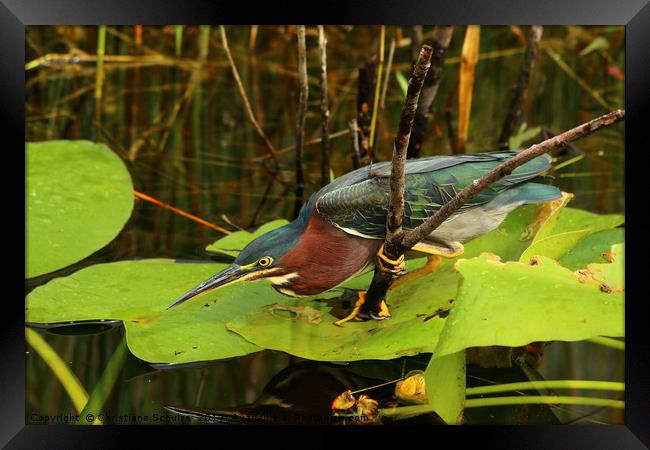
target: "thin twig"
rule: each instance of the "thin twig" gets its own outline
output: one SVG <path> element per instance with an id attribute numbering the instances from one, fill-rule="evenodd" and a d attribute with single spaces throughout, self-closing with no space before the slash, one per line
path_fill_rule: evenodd
<path id="1" fill-rule="evenodd" d="M 227 235 L 233 233 L 219 226 L 208 222 L 198 217 L 176 208 L 161 201 L 142 193 L 137 191 L 133 191 L 134 196 L 151 203 L 155 204 L 171 211 L 182 216 Z"/>
<path id="2" fill-rule="evenodd" d="M 360 161 L 359 138 L 359 133 L 356 119 L 354 119 L 349 122 L 349 131 L 351 142 L 351 149 L 352 161 L 353 169 L 357 169 L 362 166 Z"/>
<path id="3" fill-rule="evenodd" d="M 436 98 L 440 82 L 446 54 L 453 32 L 453 26 L 435 26 L 433 34 L 432 45 L 433 51 L 432 56 L 431 67 L 426 76 L 415 115 L 412 133 L 407 153 L 407 158 L 416 158 L 420 156 L 420 150 L 427 128 L 427 124 L 430 120 L 430 113 L 434 99 Z"/>
<path id="4" fill-rule="evenodd" d="M 235 63 L 229 48 L 225 27 L 221 24 L 220 31 L 222 45 L 227 56 L 233 75 L 241 96 L 250 121 L 260 137 L 266 145 L 268 151 L 276 166 L 276 168 L 279 164 L 278 156 L 274 147 L 264 132 L 256 119 L 245 91 L 242 83 Z"/>
<path id="5" fill-rule="evenodd" d="M 447 134 L 450 145 L 451 153 L 454 154 L 458 154 L 459 152 L 457 148 L 457 140 L 453 126 L 453 121 L 452 112 L 450 108 L 445 111 L 445 118 L 447 129 Z"/>
<path id="6" fill-rule="evenodd" d="M 514 93 L 506 119 L 504 123 L 502 131 L 498 141 L 498 145 L 500 149 L 509 149 L 509 139 L 521 120 L 523 102 L 525 94 L 528 88 L 532 68 L 538 52 L 543 29 L 542 25 L 533 25 L 530 30 L 527 47 L 520 73 L 514 88 Z"/>
<path id="7" fill-rule="evenodd" d="M 101 123 L 101 105 L 105 75 L 104 68 L 104 61 L 106 41 L 106 25 L 101 25 L 98 27 L 97 48 L 97 58 L 94 95 L 95 105 L 95 120 L 99 123 Z"/>
<path id="8" fill-rule="evenodd" d="M 592 133 L 602 128 L 613 124 L 625 118 L 625 110 L 619 109 L 585 123 L 556 136 L 534 145 L 520 152 L 515 156 L 501 164 L 485 175 L 460 191 L 456 196 L 446 203 L 432 216 L 416 228 L 405 235 L 401 243 L 402 250 L 406 251 L 425 238 L 468 201 L 472 199 L 488 186 L 511 173 L 516 168 L 535 158 L 556 148 L 562 147 L 569 143 Z"/>
<path id="9" fill-rule="evenodd" d="M 390 44 L 388 56 L 386 64 L 385 76 L 383 80 L 383 84 L 381 93 L 380 106 L 381 109 L 384 109 L 385 103 L 386 94 L 387 94 L 388 83 L 390 76 L 390 72 L 392 67 L 392 63 L 395 50 L 396 42 L 393 37 Z"/>
<path id="10" fill-rule="evenodd" d="M 294 211 L 294 216 L 297 217 L 303 202 L 304 188 L 304 174 L 302 164 L 305 129 L 305 119 L 308 97 L 308 85 L 306 56 L 305 25 L 297 26 L 298 54 L 299 90 L 299 105 L 296 126 L 296 150 L 295 157 L 296 185 L 295 189 L 296 195 Z"/>
<path id="11" fill-rule="evenodd" d="M 321 98 L 322 141 L 321 161 L 321 185 L 324 186 L 329 183 L 330 160 L 329 139 L 328 125 L 329 121 L 328 96 L 327 69 L 327 63 L 326 50 L 327 40 L 325 35 L 324 26 L 318 25 L 318 37 L 320 60 L 320 76 Z"/>
<path id="12" fill-rule="evenodd" d="M 349 129 L 345 129 L 332 133 L 328 135 L 328 140 L 330 140 L 347 135 L 350 132 Z M 295 151 L 296 147 L 295 144 L 287 147 L 282 148 L 276 151 L 277 155 L 283 155 Z M 308 145 L 317 144 L 322 142 L 322 137 L 318 137 L 313 139 L 305 141 L 304 146 Z M 252 158 L 251 161 L 256 162 L 266 160 L 272 158 L 268 155 L 263 155 L 258 157 Z"/>
<path id="13" fill-rule="evenodd" d="M 191 70 L 195 65 L 194 61 L 171 58 L 161 55 L 104 55 L 103 60 L 107 68 L 110 65 L 120 65 L 122 70 L 125 66 L 132 65 L 139 67 L 154 65 L 167 66 L 177 66 L 182 69 Z M 66 54 L 58 54 L 52 53 L 41 56 L 25 64 L 25 70 L 28 71 L 41 67 L 54 68 L 60 66 L 64 68 L 75 65 L 91 65 L 96 64 L 98 60 L 97 55 L 92 55 L 76 50 L 71 50 L 71 52 Z"/>
<path id="14" fill-rule="evenodd" d="M 372 149 L 369 144 L 369 138 L 371 129 L 372 113 L 372 100 L 374 89 L 374 81 L 376 74 L 376 59 L 374 54 L 369 59 L 362 63 L 358 68 L 357 113 L 357 124 L 359 131 L 359 147 L 361 158 L 361 165 L 368 165 L 373 159 Z"/>
<path id="15" fill-rule="evenodd" d="M 545 48 L 545 51 L 562 70 L 566 72 L 568 76 L 578 83 L 581 88 L 590 95 L 606 110 L 612 110 L 612 108 L 602 97 L 599 93 L 592 89 L 590 85 L 582 78 L 564 61 L 560 55 L 550 48 Z"/>
<path id="16" fill-rule="evenodd" d="M 423 36 L 423 25 L 416 25 L 412 27 L 412 38 L 410 43 L 411 45 L 411 59 L 413 62 L 417 61 L 423 42 L 424 37 Z"/>
<path id="17" fill-rule="evenodd" d="M 380 28 L 379 55 L 379 59 L 377 71 L 377 75 L 375 79 L 375 89 L 373 97 L 373 105 L 369 141 L 369 147 L 374 150 L 375 137 L 376 133 L 376 129 L 380 91 L 381 81 L 384 61 L 385 45 L 385 27 L 383 24 Z"/>
<path id="18" fill-rule="evenodd" d="M 386 225 L 385 253 L 389 258 L 393 259 L 390 255 L 397 253 L 402 235 L 402 224 L 404 212 L 404 186 L 406 155 L 415 114 L 417 109 L 418 101 L 425 77 L 429 68 L 433 49 L 429 45 L 424 45 L 415 64 L 412 77 L 409 81 L 407 93 L 394 143 L 390 183 L 391 193 Z"/>
<path id="19" fill-rule="evenodd" d="M 556 148 L 564 146 L 571 142 L 624 119 L 625 115 L 625 110 L 616 110 L 542 142 L 520 152 L 462 190 L 422 224 L 416 228 L 406 233 L 397 234 L 391 231 L 391 210 L 399 210 L 399 197 L 396 201 L 393 197 L 394 192 L 392 181 L 396 165 L 402 172 L 403 179 L 404 161 L 396 160 L 396 153 L 393 157 L 393 170 L 391 174 L 391 202 L 387 219 L 386 241 L 384 252 L 388 258 L 396 260 L 416 244 L 424 239 L 462 206 L 490 185 L 511 173 L 516 168 L 535 158 Z M 376 314 L 381 299 L 385 298 L 386 293 L 394 278 L 393 274 L 376 269 L 366 296 L 366 301 L 362 307 L 361 312 L 365 313 L 372 312 Z M 389 233 L 396 238 L 388 240 Z M 397 202 L 397 209 L 393 206 Z M 393 245 L 388 246 L 389 242 Z"/>
<path id="20" fill-rule="evenodd" d="M 165 124 L 162 130 L 162 134 L 158 143 L 158 151 L 160 152 L 164 151 L 170 132 L 179 114 L 192 98 L 194 90 L 199 82 L 201 76 L 200 71 L 193 70 L 190 75 L 187 87 L 179 100 L 174 105 L 170 114 L 167 119 Z M 131 145 L 129 152 L 129 158 L 132 162 L 135 160 L 142 143 L 139 139 Z"/>
<path id="21" fill-rule="evenodd" d="M 272 188 L 277 178 L 277 172 L 272 172 L 266 187 L 256 208 L 252 216 L 251 220 L 249 224 L 249 228 L 253 227 L 256 223 L 259 214 L 266 203 Z"/>

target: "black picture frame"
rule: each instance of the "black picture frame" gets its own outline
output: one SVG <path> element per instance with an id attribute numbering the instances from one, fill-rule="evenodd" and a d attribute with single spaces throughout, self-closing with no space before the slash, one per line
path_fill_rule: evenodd
<path id="1" fill-rule="evenodd" d="M 626 241 L 633 242 L 627 249 L 626 277 L 626 405 L 624 426 L 525 427 L 439 427 L 433 431 L 420 429 L 424 439 L 421 445 L 441 445 L 441 438 L 451 438 L 455 446 L 468 444 L 467 440 L 499 448 L 615 448 L 619 449 L 646 448 L 650 444 L 649 409 L 650 401 L 650 340 L 647 335 L 648 323 L 641 307 L 645 299 L 636 272 L 645 270 L 648 257 L 640 244 L 643 240 L 645 202 L 642 173 L 648 166 L 643 164 L 642 155 L 649 152 L 641 130 L 649 115 L 650 89 L 650 6 L 646 0 L 549 0 L 545 1 L 519 0 L 484 1 L 472 0 L 417 0 L 360 2 L 342 1 L 324 1 L 319 4 L 278 1 L 259 4 L 203 0 L 175 0 L 162 3 L 149 0 L 84 1 L 80 0 L 0 0 L 0 77 L 1 121 L 5 130 L 5 155 L 22 155 L 25 134 L 24 61 L 26 25 L 163 24 L 431 24 L 463 24 L 626 25 L 626 146 L 629 150 L 626 159 Z M 129 435 L 135 431 L 143 431 L 150 444 L 163 439 L 172 446 L 170 430 L 192 431 L 192 438 L 186 433 L 176 434 L 185 444 L 198 445 L 196 433 L 213 433 L 207 439 L 225 439 L 221 429 L 214 435 L 215 427 L 110 427 L 94 427 L 25 425 L 25 363 L 24 312 L 16 295 L 5 296 L 0 359 L 0 405 L 4 414 L 0 423 L 0 444 L 12 448 L 40 446 L 74 448 L 125 446 L 133 442 Z M 24 158 L 17 158 L 18 165 L 8 162 L 6 173 L 14 173 L 18 180 L 3 176 L 4 196 L 16 202 L 10 213 L 5 214 L 5 222 L 13 226 L 5 236 L 6 241 L 19 241 L 14 236 L 24 235 L 24 195 L 16 194 L 17 186 L 24 186 L 18 167 L 24 167 Z M 24 277 L 23 266 L 14 262 L 14 253 L 5 250 L 15 273 L 5 277 L 5 285 L 15 285 Z M 332 435 L 336 430 L 328 429 L 323 444 L 349 445 L 357 438 Z M 354 427 L 363 433 L 365 439 L 384 435 L 387 427 Z M 294 429 L 291 439 L 302 445 L 310 444 Z M 400 429 L 398 439 L 406 439 L 409 431 Z M 218 446 L 226 442 L 212 441 Z M 266 432 L 278 432 L 267 427 Z"/>

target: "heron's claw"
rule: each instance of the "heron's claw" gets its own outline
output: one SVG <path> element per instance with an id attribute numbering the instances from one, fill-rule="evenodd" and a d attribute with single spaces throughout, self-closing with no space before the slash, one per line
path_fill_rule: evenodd
<path id="1" fill-rule="evenodd" d="M 362 291 L 358 293 L 358 299 L 351 313 L 344 318 L 334 322 L 335 325 L 340 326 L 344 323 L 354 320 L 358 321 L 371 319 L 378 320 L 384 320 L 390 318 L 391 315 L 385 300 L 382 300 L 379 305 L 379 310 L 376 314 L 371 311 L 367 313 L 360 311 L 365 302 L 367 292 Z"/>

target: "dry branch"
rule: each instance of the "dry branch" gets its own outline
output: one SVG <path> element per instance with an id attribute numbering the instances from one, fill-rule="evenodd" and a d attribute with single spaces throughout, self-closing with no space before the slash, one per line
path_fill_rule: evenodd
<path id="1" fill-rule="evenodd" d="M 625 110 L 619 109 L 590 121 L 521 151 L 517 155 L 503 163 L 459 192 L 456 196 L 442 206 L 436 213 L 415 229 L 406 233 L 401 233 L 394 241 L 401 239 L 390 247 L 385 246 L 385 255 L 391 259 L 397 259 L 420 241 L 424 239 L 462 206 L 490 185 L 511 173 L 516 168 L 537 157 L 554 149 L 565 146 L 569 143 L 592 133 L 602 128 L 618 122 L 625 118 Z M 377 315 L 379 302 L 383 299 L 394 278 L 392 274 L 376 269 L 361 312 L 367 314 L 371 312 Z M 395 167 L 395 159 L 392 166 Z M 387 228 L 387 240 L 389 232 Z M 388 219 L 387 225 L 391 223 Z"/>
<path id="2" fill-rule="evenodd" d="M 327 42 L 324 30 L 324 26 L 318 25 L 318 37 L 320 60 L 320 71 L 321 105 L 322 137 L 321 168 L 321 185 L 324 186 L 329 183 L 330 159 L 328 126 L 329 120 L 328 97 L 327 68 L 326 48 Z"/>
<path id="3" fill-rule="evenodd" d="M 386 65 L 385 76 L 383 80 L 383 83 L 381 92 L 381 96 L 379 104 L 380 109 L 384 109 L 385 100 L 388 86 L 388 82 L 390 78 L 390 72 L 392 67 L 392 63 L 395 50 L 396 43 L 394 37 L 391 41 Z"/>
<path id="4" fill-rule="evenodd" d="M 524 97 L 529 84 L 531 71 L 538 52 L 543 29 L 542 25 L 533 25 L 530 30 L 527 47 L 520 73 L 514 88 L 514 94 L 510 106 L 498 143 L 500 149 L 509 149 L 509 139 L 521 120 Z"/>
<path id="5" fill-rule="evenodd" d="M 420 150 L 426 131 L 432 105 L 437 93 L 440 82 L 446 54 L 453 32 L 453 26 L 435 26 L 433 33 L 432 46 L 433 50 L 432 55 L 431 67 L 426 76 L 415 115 L 412 133 L 407 153 L 407 158 L 417 158 L 420 154 Z"/>
<path id="6" fill-rule="evenodd" d="M 337 131 L 330 134 L 327 137 L 329 141 L 336 138 L 344 136 L 350 133 L 348 128 L 343 130 Z M 284 155 L 289 153 L 295 151 L 296 147 L 295 145 L 292 145 L 276 150 L 277 155 Z M 315 144 L 322 143 L 322 137 L 318 137 L 311 139 L 304 142 L 304 146 Z M 267 154 L 268 155 L 264 155 L 252 158 L 253 162 L 265 161 L 271 158 L 271 156 Z"/>
<path id="7" fill-rule="evenodd" d="M 307 106 L 308 94 L 308 86 L 306 56 L 305 25 L 297 26 L 298 50 L 299 93 L 299 105 L 296 126 L 296 148 L 295 159 L 296 181 L 295 193 L 296 197 L 295 201 L 294 216 L 297 217 L 303 202 L 304 188 L 304 174 L 302 164 L 305 129 L 305 118 Z"/>
<path id="8" fill-rule="evenodd" d="M 569 143 L 592 133 L 602 128 L 613 124 L 625 118 L 625 110 L 619 109 L 608 114 L 601 116 L 567 131 L 561 134 L 534 145 L 520 152 L 515 156 L 501 164 L 488 173 L 459 192 L 456 196 L 446 203 L 432 216 L 419 226 L 405 235 L 401 243 L 402 251 L 408 250 L 431 233 L 463 205 L 477 195 L 491 184 L 508 175 L 516 168 L 537 157 L 559 147 L 564 147 Z"/>
<path id="9" fill-rule="evenodd" d="M 413 75 L 409 81 L 407 93 L 394 143 L 390 184 L 391 190 L 391 197 L 387 217 L 387 228 L 385 244 L 386 255 L 391 259 L 390 254 L 397 253 L 393 250 L 398 249 L 401 238 L 404 207 L 404 177 L 406 157 L 410 136 L 421 90 L 429 67 L 433 49 L 425 44 L 421 50 L 413 70 Z"/>
<path id="10" fill-rule="evenodd" d="M 358 169 L 361 165 L 361 160 L 359 146 L 359 132 L 356 119 L 354 119 L 349 122 L 349 131 L 351 142 L 351 147 L 352 163 L 353 169 Z"/>
<path id="11" fill-rule="evenodd" d="M 256 119 L 242 83 L 235 63 L 229 48 L 228 41 L 224 26 L 220 26 L 220 32 L 222 44 L 231 68 L 232 73 L 243 101 L 250 121 L 260 137 L 266 145 L 268 151 L 275 163 L 276 168 L 279 164 L 279 161 L 274 147 L 264 132 Z"/>
<path id="12" fill-rule="evenodd" d="M 404 213 L 404 184 L 406 159 L 410 136 L 421 90 L 428 70 L 431 64 L 432 46 L 423 45 L 413 69 L 413 74 L 409 82 L 406 97 L 394 143 L 390 184 L 391 191 L 389 208 L 387 213 L 386 226 L 386 234 L 384 244 L 384 254 L 391 259 L 397 259 L 402 254 L 401 243 L 403 236 L 402 224 Z M 392 272 L 380 270 L 378 263 L 375 268 L 372 281 L 367 293 L 365 302 L 362 306 L 360 311 L 361 315 L 377 314 L 380 302 L 384 298 L 389 287 L 396 275 Z"/>

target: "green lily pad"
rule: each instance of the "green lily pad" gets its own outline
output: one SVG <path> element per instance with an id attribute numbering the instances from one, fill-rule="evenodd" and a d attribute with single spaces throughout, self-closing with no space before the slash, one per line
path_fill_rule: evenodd
<path id="1" fill-rule="evenodd" d="M 432 351 L 444 324 L 445 311 L 449 309 L 448 300 L 444 292 L 450 288 L 455 289 L 455 279 L 454 287 L 442 286 L 440 294 L 427 298 L 427 302 L 418 302 L 399 292 L 409 286 L 396 289 L 388 301 L 393 317 L 387 321 L 347 322 L 342 328 L 333 324 L 338 319 L 331 314 L 333 307 L 327 303 L 313 299 L 300 300 L 294 299 L 285 300 L 281 303 L 292 308 L 308 307 L 313 317 L 315 310 L 320 312 L 317 323 L 306 314 L 282 314 L 274 304 L 261 308 L 253 309 L 229 322 L 227 328 L 241 335 L 248 340 L 263 348 L 284 351 L 303 358 L 322 361 L 351 361 L 365 359 L 375 359 L 382 360 Z"/>
<path id="2" fill-rule="evenodd" d="M 587 265 L 587 270 L 583 272 L 597 281 L 601 284 L 601 290 L 608 292 L 619 292 L 624 290 L 624 244 L 617 244 L 612 246 L 611 251 L 603 255 L 608 263 L 595 263 Z"/>
<path id="3" fill-rule="evenodd" d="M 616 214 L 601 215 L 563 206 L 572 198 L 565 194 L 565 203 L 553 211 L 539 228 L 530 246 L 521 254 L 519 261 L 526 263 L 535 255 L 547 256 L 559 260 L 573 249 L 584 239 L 592 234 L 616 227 L 624 223 L 624 216 Z M 549 203 L 541 206 L 546 208 Z"/>
<path id="4" fill-rule="evenodd" d="M 625 236 L 625 232 L 624 228 L 614 228 L 597 232 L 586 237 L 582 240 L 559 259 L 561 265 L 571 270 L 575 270 L 587 267 L 588 264 L 602 261 L 602 254 L 610 251 L 611 246 L 615 244 L 624 242 Z"/>
<path id="5" fill-rule="evenodd" d="M 26 150 L 27 178 L 26 183 L 26 277 L 30 278 L 63 268 L 84 258 L 103 247 L 116 237 L 130 216 L 134 202 L 131 178 L 120 158 L 104 145 L 86 141 L 47 141 L 38 143 L 27 143 Z"/>
<path id="6" fill-rule="evenodd" d="M 261 226 L 254 232 L 250 232 L 242 230 L 228 235 L 207 246 L 205 250 L 213 253 L 236 257 L 247 244 L 256 238 L 272 230 L 280 227 L 289 223 L 286 219 L 279 219 L 269 222 L 268 222 Z"/>
<path id="7" fill-rule="evenodd" d="M 122 320 L 125 326 L 128 347 L 135 356 L 148 362 L 163 363 L 182 363 L 220 359 L 245 355 L 262 349 L 224 328 L 224 324 L 245 311 L 286 299 L 263 282 L 232 285 L 209 293 L 171 309 L 165 310 L 173 300 L 223 268 L 225 264 L 176 263 L 171 260 L 141 260 L 120 262 L 90 266 L 69 276 L 55 279 L 35 289 L 26 298 L 26 323 L 63 323 L 97 319 Z"/>
<path id="8" fill-rule="evenodd" d="M 445 261 L 438 271 L 392 290 L 388 293 L 387 302 L 391 309 L 392 319 L 381 322 L 348 323 L 342 329 L 333 325 L 336 319 L 331 313 L 331 306 L 312 300 L 289 300 L 280 303 L 294 308 L 303 305 L 323 312 L 320 323 L 315 325 L 304 318 L 296 315 L 281 317 L 272 304 L 260 309 L 251 310 L 228 323 L 227 327 L 260 347 L 283 351 L 304 358 L 325 361 L 350 361 L 362 359 L 387 359 L 432 351 L 435 347 L 446 316 L 456 296 L 461 275 L 452 268 L 455 260 Z M 536 205 L 527 205 L 512 212 L 499 228 L 465 245 L 465 256 L 479 255 L 485 249 L 494 249 L 509 258 L 517 259 L 531 243 L 535 236 L 528 227 L 539 215 Z M 367 288 L 372 277 L 370 273 L 345 283 L 345 287 Z M 406 263 L 410 271 L 424 263 L 425 258 L 419 258 Z M 545 223 L 547 215 L 538 219 L 539 224 Z"/>
<path id="9" fill-rule="evenodd" d="M 590 230 L 578 230 L 551 235 L 535 242 L 522 253 L 519 260 L 525 263 L 529 262 L 534 256 L 539 255 L 550 257 L 558 260 L 573 248 L 584 238 L 590 234 Z"/>
<path id="10" fill-rule="evenodd" d="M 432 357 L 425 371 L 425 376 L 429 406 L 448 424 L 457 424 L 462 420 L 462 416 L 465 400 L 466 378 L 466 359 L 464 350 L 455 353 L 446 355 L 439 357 Z"/>
<path id="11" fill-rule="evenodd" d="M 555 234 L 566 232 L 581 230 L 589 230 L 593 233 L 623 225 L 626 222 L 624 216 L 619 214 L 598 214 L 574 208 L 566 207 L 560 215 L 557 222 L 551 231 Z"/>
<path id="12" fill-rule="evenodd" d="M 539 257 L 534 266 L 516 262 L 501 262 L 495 255 L 485 254 L 479 257 L 460 261 L 455 265 L 463 278 L 459 288 L 458 295 L 434 352 L 436 357 L 453 353 L 469 347 L 496 345 L 509 346 L 521 346 L 534 341 L 549 341 L 553 340 L 576 341 L 600 335 L 611 336 L 623 336 L 623 296 L 621 292 L 604 293 L 597 281 L 570 271 L 549 258 Z"/>
<path id="13" fill-rule="evenodd" d="M 547 304 L 536 296 L 547 288 L 576 279 L 577 275 L 560 267 L 548 271 L 514 262 L 501 274 L 501 264 L 483 263 L 488 268 L 474 269 L 471 276 L 461 270 L 483 257 L 459 262 L 460 272 L 453 269 L 457 259 L 445 261 L 438 271 L 390 290 L 387 299 L 393 317 L 386 321 L 350 322 L 339 328 L 332 323 L 342 315 L 334 293 L 300 299 L 282 296 L 264 281 L 239 283 L 210 292 L 170 310 L 165 309 L 174 299 L 226 266 L 222 264 L 181 264 L 166 260 L 133 261 L 93 266 L 35 289 L 27 298 L 27 322 L 56 323 L 89 320 L 123 320 L 126 328 L 128 346 L 137 357 L 149 362 L 178 364 L 240 356 L 266 348 L 282 351 L 308 359 L 328 361 L 380 360 L 444 350 L 446 355 L 461 350 L 467 345 L 508 345 L 512 339 L 502 339 L 499 330 L 516 322 L 512 333 L 519 340 L 529 342 L 540 338 L 537 321 L 544 319 L 552 339 L 565 339 L 578 303 L 596 289 L 596 295 L 609 295 L 616 313 L 621 294 L 601 292 L 599 282 L 592 280 L 582 284 L 578 281 L 560 288 L 561 294 L 570 297 L 571 288 L 582 295 L 547 303 L 558 308 L 539 312 Z M 465 257 L 477 256 L 485 249 L 492 249 L 516 261 L 536 237 L 529 227 L 532 222 L 544 226 L 546 218 L 533 204 L 514 210 L 498 229 L 465 245 Z M 478 303 L 475 314 L 481 314 L 487 309 L 497 317 L 502 311 L 509 322 L 495 320 L 495 327 L 486 327 L 481 317 L 465 316 L 465 304 Z M 344 287 L 365 288 L 370 284 L 371 272 L 344 283 Z M 276 223 L 254 233 L 240 233 L 236 246 L 240 249 L 257 234 L 283 223 Z M 453 335 L 459 321 L 470 329 L 466 341 Z M 589 319 L 595 314 L 599 317 L 602 305 L 596 301 L 595 307 L 579 312 Z M 426 258 L 407 261 L 409 271 L 422 265 Z M 521 271 L 535 270 L 529 282 L 521 282 Z M 219 249 L 236 256 L 237 248 L 219 244 Z M 600 327 L 588 335 L 607 334 L 607 329 Z M 500 297 L 494 293 L 507 283 L 508 288 Z M 440 401 L 446 402 L 455 396 L 442 396 Z M 449 343 L 440 344 L 441 333 Z M 570 306 L 568 312 L 563 309 L 565 302 Z M 459 292 L 458 287 L 461 281 L 465 287 Z M 497 335 L 489 335 L 491 330 L 497 330 Z M 557 270 L 562 271 L 559 284 Z M 475 339 L 474 333 L 486 341 Z M 554 324 L 556 314 L 561 320 Z M 529 301 L 519 301 L 522 296 Z"/>

